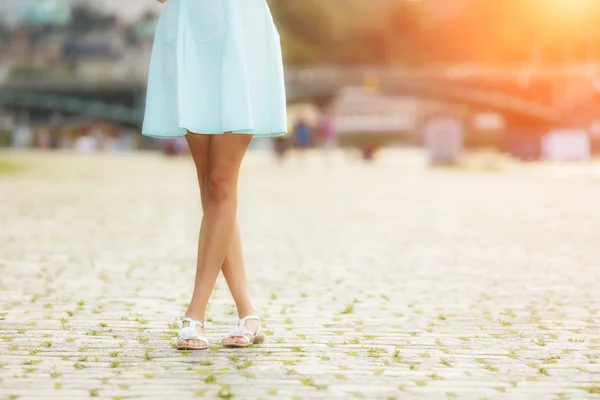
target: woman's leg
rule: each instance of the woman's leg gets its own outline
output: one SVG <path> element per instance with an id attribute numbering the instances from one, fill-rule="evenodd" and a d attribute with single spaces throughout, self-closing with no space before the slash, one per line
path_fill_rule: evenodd
<path id="1" fill-rule="evenodd" d="M 189 132 L 187 133 L 186 138 L 196 169 L 200 189 L 201 199 L 203 211 L 204 211 L 205 205 L 206 182 L 208 169 L 208 152 L 211 135 L 206 135 L 196 134 Z M 194 347 L 203 346 L 204 344 L 195 339 L 186 340 L 179 341 L 184 345 L 187 344 Z M 204 337 L 204 330 L 197 326 L 196 330 Z M 189 323 L 185 322 L 183 324 L 184 327 L 189 326 Z M 201 267 L 200 264 L 197 264 L 197 269 Z"/>
<path id="2" fill-rule="evenodd" d="M 241 239 L 237 222 L 234 231 L 234 235 L 232 239 L 224 262 L 222 267 L 222 271 L 231 292 L 236 305 L 239 317 L 241 318 L 256 312 L 250 296 L 247 280 L 246 269 L 244 264 Z M 210 136 L 206 135 L 197 135 L 190 132 L 186 137 L 196 166 L 203 211 L 207 206 L 206 199 L 207 187 L 209 147 Z M 249 329 L 254 332 L 258 329 L 256 320 L 249 320 L 247 324 Z M 227 339 L 232 342 L 242 342 L 243 338 Z M 191 345 L 197 345 L 194 341 Z"/>
<path id="3" fill-rule="evenodd" d="M 237 222 L 234 229 L 233 237 L 230 244 L 227 257 L 222 267 L 222 271 L 234 299 L 239 317 L 242 318 L 249 315 L 254 314 L 256 310 L 252 302 L 249 291 L 246 270 L 243 257 L 241 238 Z"/>
<path id="4" fill-rule="evenodd" d="M 248 285 L 246 270 L 243 259 L 242 250 L 241 239 L 238 226 L 236 224 L 233 238 L 232 239 L 227 257 L 223 266 L 222 271 L 236 304 L 239 317 L 242 318 L 252 314 L 256 314 L 256 310 L 251 300 Z M 242 337 L 230 337 L 223 339 L 223 344 L 240 343 L 246 343 L 246 339 Z M 246 326 L 251 332 L 256 333 L 258 329 L 258 322 L 255 320 L 246 320 Z"/>
<path id="5" fill-rule="evenodd" d="M 223 266 L 227 254 L 232 245 L 236 224 L 237 202 L 237 184 L 241 162 L 251 139 L 249 135 L 226 134 L 209 136 L 207 156 L 201 161 L 202 147 L 207 145 L 194 135 L 188 135 L 188 141 L 192 154 L 197 154 L 194 158 L 197 166 L 199 180 L 204 183 L 205 189 L 202 194 L 204 208 L 199 240 L 197 269 L 193 295 L 186 314 L 193 319 L 203 321 L 205 317 L 205 310 L 220 270 Z M 202 170 L 206 171 L 204 181 Z M 241 249 L 239 249 L 240 258 L 241 262 Z"/>

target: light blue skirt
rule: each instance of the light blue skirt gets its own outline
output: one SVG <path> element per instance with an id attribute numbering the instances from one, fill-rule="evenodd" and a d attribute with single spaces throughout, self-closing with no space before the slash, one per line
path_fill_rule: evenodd
<path id="1" fill-rule="evenodd" d="M 162 138 L 183 137 L 188 131 L 199 134 L 222 134 L 228 132 L 261 136 L 279 136 L 285 134 L 287 128 L 285 87 L 279 35 L 273 22 L 266 0 L 168 0 L 159 19 L 151 59 L 146 101 L 146 107 L 142 133 L 147 136 Z"/>

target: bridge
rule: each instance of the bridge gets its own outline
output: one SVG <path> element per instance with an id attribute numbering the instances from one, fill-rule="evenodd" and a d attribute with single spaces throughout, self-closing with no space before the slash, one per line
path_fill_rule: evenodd
<path id="1" fill-rule="evenodd" d="M 521 123 L 534 124 L 559 124 L 567 122 L 573 115 L 573 108 L 577 107 L 578 115 L 589 114 L 589 109 L 596 109 L 597 103 L 588 67 L 584 65 L 569 68 L 555 67 L 527 71 L 520 67 L 497 67 L 461 66 L 430 68 L 326 68 L 290 68 L 286 70 L 286 84 L 289 103 L 306 101 L 327 102 L 343 87 L 365 85 L 376 88 L 383 93 L 413 96 L 466 105 L 472 108 L 498 112 Z M 123 81 L 95 82 L 64 79 L 60 80 L 20 80 L 6 82 L 0 86 L 0 107 L 17 110 L 28 110 L 44 114 L 58 112 L 74 116 L 90 116 L 137 126 L 142 122 L 145 88 L 145 81 Z"/>

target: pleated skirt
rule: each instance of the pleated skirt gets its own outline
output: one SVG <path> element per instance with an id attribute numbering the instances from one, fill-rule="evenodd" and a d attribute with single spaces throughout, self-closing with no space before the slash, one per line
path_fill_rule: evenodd
<path id="1" fill-rule="evenodd" d="M 198 134 L 222 134 L 228 132 L 261 136 L 279 136 L 285 134 L 287 127 L 285 85 L 279 35 L 272 19 L 266 0 L 168 0 L 159 19 L 153 46 L 149 72 L 145 112 L 142 133 L 147 136 L 162 138 L 174 138 L 184 136 L 188 131 Z"/>

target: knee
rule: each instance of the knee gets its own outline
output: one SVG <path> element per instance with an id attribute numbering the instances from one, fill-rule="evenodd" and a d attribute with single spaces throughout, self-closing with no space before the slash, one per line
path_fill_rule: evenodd
<path id="1" fill-rule="evenodd" d="M 217 170 L 209 172 L 207 179 L 207 199 L 214 203 L 222 203 L 230 199 L 234 192 L 235 187 L 230 176 L 224 171 Z"/>

